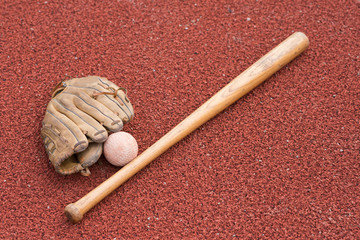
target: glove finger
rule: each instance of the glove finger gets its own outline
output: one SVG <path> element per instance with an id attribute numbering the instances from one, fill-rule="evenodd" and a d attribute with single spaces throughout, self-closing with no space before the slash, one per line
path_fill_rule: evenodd
<path id="1" fill-rule="evenodd" d="M 84 168 L 90 167 L 92 165 L 97 162 L 100 157 L 102 153 L 102 148 L 103 144 L 101 143 L 89 143 L 89 145 L 87 149 L 77 154 L 77 158 L 79 162 L 82 166 Z"/>
<path id="2" fill-rule="evenodd" d="M 55 132 L 58 132 L 60 138 L 65 139 L 66 142 L 67 140 L 67 144 L 73 148 L 74 152 L 78 152 L 82 151 L 87 148 L 88 144 L 87 138 L 76 124 L 63 114 L 57 111 L 56 110 L 51 104 L 47 109 L 46 113 L 49 123 L 52 127 Z"/>
<path id="3" fill-rule="evenodd" d="M 108 130 L 114 132 L 121 131 L 123 127 L 123 123 L 121 119 L 114 113 L 108 108 L 96 100 L 92 98 L 88 95 L 82 92 L 79 92 L 76 94 L 69 92 L 64 92 L 61 94 L 65 94 L 69 95 L 74 98 L 74 103 L 77 108 L 91 116 L 106 127 Z"/>
<path id="4" fill-rule="evenodd" d="M 98 79 L 100 83 L 96 88 L 98 89 L 99 93 L 108 93 L 110 94 L 103 94 L 97 97 L 97 100 L 104 104 L 105 105 L 110 107 L 125 123 L 131 120 L 134 116 L 134 110 L 132 105 L 126 94 L 126 90 L 122 88 L 120 88 L 115 84 L 109 81 L 105 78 L 102 78 L 98 77 Z M 116 96 L 115 96 L 109 93 L 115 92 L 116 90 Z"/>
<path id="5" fill-rule="evenodd" d="M 103 142 L 107 139 L 108 135 L 106 129 L 93 118 L 87 114 L 81 111 L 72 104 L 67 103 L 61 100 L 56 99 L 52 100 L 54 101 L 54 107 L 60 112 L 65 115 L 70 119 L 80 128 L 82 132 L 95 142 Z"/>
<path id="6" fill-rule="evenodd" d="M 67 91 L 76 94 L 80 90 L 91 96 L 103 95 L 102 96 L 98 96 L 101 103 L 109 108 L 125 122 L 125 123 L 131 120 L 134 116 L 134 111 L 130 101 L 126 95 L 126 89 L 120 88 L 115 84 L 103 77 L 95 76 L 89 76 L 82 78 L 76 78 L 66 81 Z M 117 94 L 114 97 L 115 90 Z"/>
<path id="7" fill-rule="evenodd" d="M 133 117 L 134 116 L 132 108 L 133 107 L 129 108 L 124 104 L 120 103 L 119 104 L 118 97 L 115 98 L 113 95 L 99 95 L 101 96 L 97 96 L 96 99 L 98 101 L 109 108 L 110 109 L 125 123 L 129 122 Z M 130 110 L 127 109 L 132 109 Z"/>

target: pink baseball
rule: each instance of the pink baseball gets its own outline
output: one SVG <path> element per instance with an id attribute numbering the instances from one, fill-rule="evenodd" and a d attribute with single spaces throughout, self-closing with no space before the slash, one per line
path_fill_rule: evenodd
<path id="1" fill-rule="evenodd" d="M 123 166 L 131 161 L 137 156 L 138 152 L 138 145 L 136 139 L 130 134 L 126 132 L 120 131 L 122 132 L 117 132 L 110 135 L 104 144 L 104 155 L 108 162 L 115 166 Z"/>

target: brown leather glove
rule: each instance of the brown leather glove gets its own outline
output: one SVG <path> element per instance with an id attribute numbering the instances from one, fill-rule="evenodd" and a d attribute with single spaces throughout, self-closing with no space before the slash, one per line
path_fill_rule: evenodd
<path id="1" fill-rule="evenodd" d="M 102 154 L 102 145 L 108 136 L 108 131 L 113 132 L 121 131 L 124 124 L 132 120 L 134 116 L 134 110 L 129 100 L 125 89 L 119 87 L 105 78 L 96 76 L 88 76 L 90 77 L 76 78 L 61 82 L 53 91 L 52 98 L 47 107 L 42 126 L 41 133 L 49 159 L 54 166 L 56 171 L 62 174 L 71 174 L 81 171 L 83 175 L 89 175 L 88 167 L 95 163 Z"/>

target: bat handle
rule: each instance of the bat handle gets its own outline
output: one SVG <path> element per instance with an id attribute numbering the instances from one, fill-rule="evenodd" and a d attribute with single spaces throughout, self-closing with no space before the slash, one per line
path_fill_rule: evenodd
<path id="1" fill-rule="evenodd" d="M 76 206 L 77 205 L 73 203 L 66 205 L 64 212 L 68 219 L 74 223 L 78 222 L 82 220 L 84 214 L 81 210 L 81 209 Z"/>
<path id="2" fill-rule="evenodd" d="M 66 216 L 73 222 L 79 222 L 83 217 L 83 215 L 109 194 L 172 146 L 219 113 L 260 84 L 304 51 L 309 46 L 309 41 L 305 34 L 297 31 L 261 58 L 241 74 L 234 79 L 206 102 L 146 150 L 104 182 L 76 202 L 68 205 L 65 209 Z"/>

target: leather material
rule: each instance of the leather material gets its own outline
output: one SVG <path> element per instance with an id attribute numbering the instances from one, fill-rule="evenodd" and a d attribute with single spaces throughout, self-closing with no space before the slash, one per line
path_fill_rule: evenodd
<path id="1" fill-rule="evenodd" d="M 53 90 L 52 97 L 47 107 L 43 121 L 41 133 L 49 158 L 56 171 L 62 174 L 70 174 L 85 170 L 96 162 L 100 157 L 102 153 L 102 143 L 108 138 L 108 132 L 117 132 L 122 130 L 124 125 L 133 119 L 134 115 L 134 111 L 125 89 L 119 87 L 105 78 L 96 76 L 90 76 L 82 78 L 75 78 L 62 82 Z"/>

